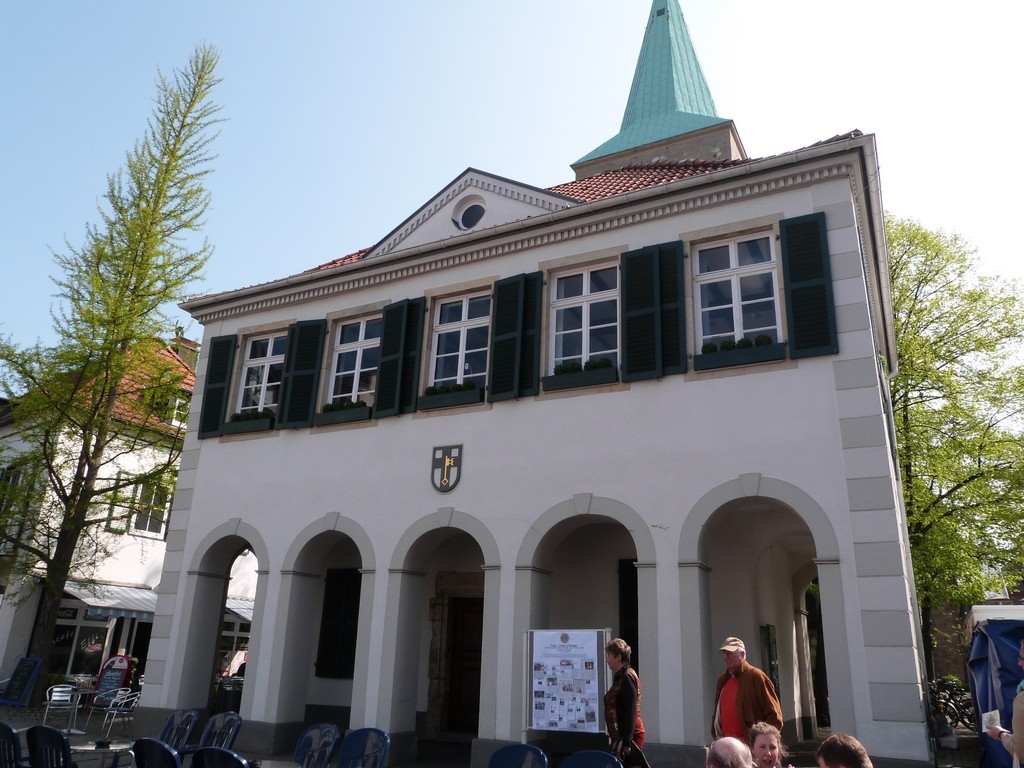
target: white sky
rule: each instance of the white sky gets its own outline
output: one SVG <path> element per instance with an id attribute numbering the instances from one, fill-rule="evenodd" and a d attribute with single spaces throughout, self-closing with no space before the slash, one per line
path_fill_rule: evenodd
<path id="1" fill-rule="evenodd" d="M 171 4 L 128 0 L 0 0 L 0 149 L 0 331 L 21 344 L 51 340 L 52 249 L 82 245 L 86 222 L 97 222 L 96 204 L 132 144 L 143 135 L 155 92 L 156 72 L 184 67 L 196 43 L 209 42 L 220 49 L 222 83 L 215 92 L 224 118 L 209 186 L 214 198 L 205 232 L 216 251 L 193 294 L 228 290 L 283 277 L 374 244 L 468 166 L 544 188 L 573 179 L 569 165 L 618 131 L 651 0 L 297 0 L 177 0 Z M 782 0 L 679 0 L 720 116 L 734 120 L 750 157 L 792 150 L 856 128 L 877 135 L 885 209 L 933 228 L 959 232 L 977 246 L 987 272 L 1024 277 L 1024 258 L 1014 233 L 1019 205 L 1014 185 L 1024 174 L 1024 156 L 1015 147 L 1022 77 L 1020 30 L 1024 28 L 1024 3 L 996 0 L 954 4 L 920 0 Z M 185 316 L 191 337 L 200 338 L 202 330 Z"/>

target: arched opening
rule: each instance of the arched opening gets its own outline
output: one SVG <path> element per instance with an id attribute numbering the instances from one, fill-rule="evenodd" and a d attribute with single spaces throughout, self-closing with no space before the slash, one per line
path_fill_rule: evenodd
<path id="1" fill-rule="evenodd" d="M 813 736 L 815 727 L 815 706 L 814 672 L 815 644 L 821 642 L 820 622 L 809 626 L 806 596 L 809 583 L 815 578 L 815 543 L 809 526 L 791 507 L 777 500 L 761 496 L 734 499 L 721 505 L 708 519 L 701 534 L 701 555 L 708 568 L 707 604 L 710 610 L 710 641 L 714 650 L 724 637 L 735 636 L 745 640 L 748 661 L 771 677 L 782 705 L 785 739 L 792 741 Z M 709 689 L 713 697 L 715 680 L 724 668 L 713 653 Z"/>

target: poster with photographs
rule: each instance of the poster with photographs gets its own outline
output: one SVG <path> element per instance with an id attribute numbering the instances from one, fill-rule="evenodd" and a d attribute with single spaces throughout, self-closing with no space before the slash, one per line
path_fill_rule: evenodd
<path id="1" fill-rule="evenodd" d="M 532 729 L 554 731 L 599 732 L 603 730 L 603 698 L 606 677 L 603 651 L 609 630 L 534 630 L 529 633 L 530 694 L 529 699 L 530 713 L 528 720 Z"/>

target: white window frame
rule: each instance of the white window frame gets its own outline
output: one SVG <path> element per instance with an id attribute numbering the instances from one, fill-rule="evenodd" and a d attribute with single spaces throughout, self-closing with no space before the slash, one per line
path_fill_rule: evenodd
<path id="1" fill-rule="evenodd" d="M 237 413 L 256 412 L 266 410 L 276 413 L 280 399 L 284 370 L 284 363 L 288 341 L 288 335 L 286 331 L 247 337 L 245 344 L 245 355 L 242 366 L 237 404 Z M 253 346 L 262 341 L 267 341 L 267 354 L 257 357 L 253 355 Z"/>
<path id="2" fill-rule="evenodd" d="M 490 291 L 459 296 L 436 299 L 434 303 L 429 385 L 436 387 L 462 385 L 468 380 L 474 381 L 480 390 L 486 385 L 490 342 L 490 329 L 493 298 Z M 468 348 L 470 332 L 481 329 L 485 331 L 484 345 Z M 455 363 L 455 376 L 438 376 L 441 358 Z M 446 310 L 457 305 L 461 305 L 459 320 L 442 322 L 442 316 Z M 457 338 L 457 349 L 453 351 L 447 348 L 442 352 L 441 347 L 442 337 Z M 471 309 L 477 312 L 485 299 L 487 312 L 469 318 Z M 479 332 L 473 335 L 479 337 Z"/>
<path id="3" fill-rule="evenodd" d="M 346 400 L 353 401 L 361 400 L 368 405 L 373 405 L 379 364 L 379 352 L 383 323 L 382 316 L 380 314 L 361 318 L 349 318 L 335 322 L 331 374 L 329 381 L 327 403 L 332 404 Z M 354 341 L 342 342 L 343 331 L 353 326 L 358 326 L 358 338 Z M 342 355 L 354 355 L 354 366 L 351 370 L 339 371 Z M 345 376 L 352 376 L 351 385 L 341 392 L 341 382 Z M 376 361 L 369 366 L 366 359 L 372 351 L 376 351 Z M 367 332 L 376 334 L 376 336 L 367 336 Z M 366 386 L 360 386 L 365 379 Z"/>
<path id="4" fill-rule="evenodd" d="M 621 348 L 620 307 L 620 277 L 619 265 L 617 260 L 551 274 L 550 324 L 551 334 L 549 361 L 552 373 L 557 366 L 577 363 L 582 366 L 592 359 L 609 358 L 617 369 L 620 363 L 619 354 Z M 592 310 L 595 306 L 609 301 L 614 301 L 614 322 L 592 323 Z M 595 350 L 592 343 L 592 333 L 606 331 L 614 327 L 615 347 Z M 559 298 L 559 281 L 578 276 L 582 279 L 582 292 Z M 595 273 L 611 270 L 615 277 L 615 288 L 595 291 L 592 278 Z M 579 327 L 564 328 L 560 326 L 560 312 L 581 307 L 581 322 Z M 568 353 L 561 345 L 562 339 L 579 334 L 580 354 Z"/>
<path id="5" fill-rule="evenodd" d="M 773 343 L 782 341 L 782 321 L 780 299 L 779 261 L 774 231 L 762 231 L 699 244 L 692 247 L 694 279 L 694 304 L 697 352 L 708 342 L 719 344 L 728 340 L 735 342 L 746 337 L 752 341 L 762 334 L 770 336 Z M 770 277 L 771 297 L 759 296 L 744 301 L 741 288 L 744 278 L 766 275 Z M 739 265 L 739 247 L 741 243 L 747 243 L 764 240 L 768 247 L 768 259 L 744 265 Z M 744 307 L 771 302 L 774 323 L 744 326 Z M 702 273 L 702 253 L 717 248 L 728 248 L 728 267 Z M 729 282 L 730 294 L 728 303 L 713 303 L 704 292 L 705 286 L 721 282 Z M 726 317 L 726 309 L 731 320 L 732 331 L 718 331 L 705 325 L 713 311 Z"/>
<path id="6" fill-rule="evenodd" d="M 18 493 L 23 483 L 24 471 L 12 465 L 7 467 L 0 467 L 0 483 L 5 487 L 5 493 L 0 498 L 0 513 L 7 519 L 5 533 L 10 539 L 20 540 L 24 529 L 24 522 L 15 511 L 19 503 Z M 6 556 L 14 554 L 16 547 L 14 541 L 0 540 L 0 556 Z"/>
<path id="7" fill-rule="evenodd" d="M 149 481 L 137 485 L 134 490 L 128 532 L 137 536 L 148 538 L 164 539 L 166 535 L 172 500 L 172 494 L 164 483 L 157 481 Z"/>

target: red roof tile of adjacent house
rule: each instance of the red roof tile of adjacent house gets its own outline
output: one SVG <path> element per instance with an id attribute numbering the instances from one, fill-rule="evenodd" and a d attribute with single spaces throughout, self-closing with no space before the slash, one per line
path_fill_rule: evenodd
<path id="1" fill-rule="evenodd" d="M 370 248 L 364 248 L 355 252 L 309 269 L 303 271 L 303 274 L 329 269 L 343 264 L 357 261 L 361 259 L 365 254 L 371 250 Z"/>
<path id="2" fill-rule="evenodd" d="M 687 161 L 626 166 L 608 171 L 553 187 L 549 191 L 586 202 L 590 202 L 672 182 L 709 173 L 748 162 L 747 160 L 719 160 L 715 161 L 687 160 Z"/>

